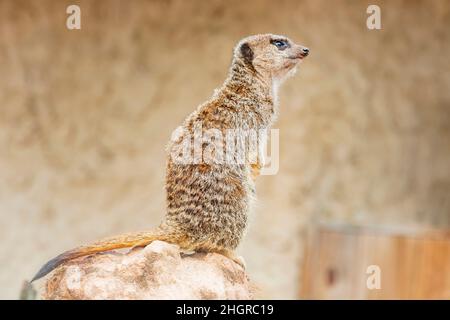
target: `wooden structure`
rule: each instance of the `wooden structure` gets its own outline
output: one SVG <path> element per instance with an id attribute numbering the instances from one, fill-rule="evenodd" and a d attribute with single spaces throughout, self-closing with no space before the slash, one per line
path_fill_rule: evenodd
<path id="1" fill-rule="evenodd" d="M 319 225 L 310 230 L 306 246 L 304 265 L 302 276 L 302 284 L 299 297 L 305 299 L 450 299 L 450 231 L 406 230 L 328 225 Z M 373 278 L 379 276 L 380 281 L 380 289 L 373 288 Z M 367 286 L 368 278 L 371 289 Z"/>

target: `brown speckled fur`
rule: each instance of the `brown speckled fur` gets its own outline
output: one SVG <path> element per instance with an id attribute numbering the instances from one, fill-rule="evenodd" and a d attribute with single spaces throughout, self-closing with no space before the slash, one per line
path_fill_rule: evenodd
<path id="1" fill-rule="evenodd" d="M 228 77 L 221 88 L 217 89 L 211 99 L 200 105 L 183 123 L 183 134 L 168 144 L 168 157 L 166 177 L 167 211 L 166 219 L 156 231 L 136 233 L 114 237 L 66 252 L 48 262 L 38 273 L 33 280 L 40 278 L 64 262 L 78 257 L 109 250 L 126 247 L 143 246 L 155 240 L 161 240 L 177 244 L 182 248 L 188 250 L 220 252 L 234 259 L 233 251 L 239 244 L 245 232 L 252 200 L 255 194 L 254 180 L 263 163 L 251 163 L 247 153 L 243 164 L 206 162 L 185 164 L 174 161 L 170 155 L 176 153 L 186 135 L 193 136 L 196 126 L 201 125 L 202 134 L 209 129 L 218 129 L 224 137 L 226 129 L 269 129 L 275 120 L 277 113 L 277 90 L 282 81 L 295 72 L 295 67 L 306 54 L 302 51 L 304 47 L 295 44 L 283 36 L 266 34 L 252 36 L 242 39 L 235 48 L 232 62 Z M 286 39 L 290 46 L 284 50 L 280 50 L 271 42 L 275 39 Z M 209 147 L 207 143 L 202 143 L 202 151 Z M 223 143 L 217 142 L 216 147 L 223 148 Z M 236 139 L 246 139 L 242 135 Z"/>

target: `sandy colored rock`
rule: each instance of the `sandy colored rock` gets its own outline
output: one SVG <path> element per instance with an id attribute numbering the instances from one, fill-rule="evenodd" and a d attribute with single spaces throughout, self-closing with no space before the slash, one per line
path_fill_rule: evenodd
<path id="1" fill-rule="evenodd" d="M 110 252 L 77 259 L 59 268 L 48 278 L 42 295 L 42 299 L 252 299 L 253 295 L 249 280 L 243 268 L 223 255 L 212 253 L 195 253 L 191 255 L 187 255 L 180 251 L 178 246 L 159 241 L 155 241 L 143 249 L 135 249 L 125 253 Z"/>

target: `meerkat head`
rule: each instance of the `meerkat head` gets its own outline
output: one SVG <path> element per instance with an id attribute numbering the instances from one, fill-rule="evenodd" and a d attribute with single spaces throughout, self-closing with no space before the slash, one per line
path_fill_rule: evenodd
<path id="1" fill-rule="evenodd" d="M 303 46 L 296 44 L 291 40 L 284 36 L 269 34 L 263 34 L 246 37 L 239 42 L 235 49 L 235 58 L 240 59 L 253 70 L 278 82 L 283 80 L 289 76 L 295 73 L 297 65 L 309 54 L 309 49 Z"/>

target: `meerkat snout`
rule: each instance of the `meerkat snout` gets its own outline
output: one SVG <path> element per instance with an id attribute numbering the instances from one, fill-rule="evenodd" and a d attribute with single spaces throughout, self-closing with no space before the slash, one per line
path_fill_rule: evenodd
<path id="1" fill-rule="evenodd" d="M 301 49 L 302 57 L 304 57 L 308 56 L 309 52 L 309 48 L 304 47 Z"/>
<path id="2" fill-rule="evenodd" d="M 299 45 L 294 44 L 290 54 L 289 53 L 289 58 L 294 59 L 302 59 L 308 56 L 310 50 L 309 49 L 309 48 Z"/>

